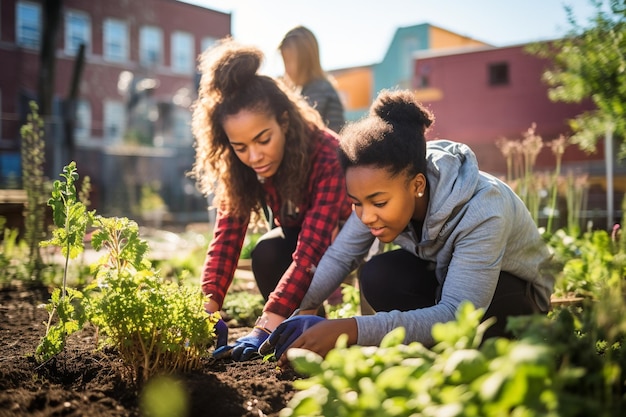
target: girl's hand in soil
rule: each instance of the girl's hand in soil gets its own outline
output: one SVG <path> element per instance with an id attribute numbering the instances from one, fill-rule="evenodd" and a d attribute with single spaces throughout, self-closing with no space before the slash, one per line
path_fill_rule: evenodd
<path id="1" fill-rule="evenodd" d="M 274 329 L 279 323 L 283 322 L 285 318 L 274 313 L 269 312 L 265 312 L 257 320 L 254 329 L 247 335 L 236 340 L 235 345 L 222 346 L 215 350 L 213 354 L 213 358 L 220 359 L 231 358 L 236 361 L 245 361 L 256 358 L 260 356 L 259 351 L 260 347 L 267 338 L 272 333 L 270 329 Z"/>
<path id="2" fill-rule="evenodd" d="M 262 355 L 265 355 L 275 351 L 275 357 L 279 358 L 287 347 L 289 347 L 305 330 L 326 319 L 315 315 L 298 315 L 290 318 L 281 323 L 261 346 L 258 352 Z"/>
<path id="3" fill-rule="evenodd" d="M 234 345 L 227 345 L 214 350 L 213 357 L 217 359 L 222 359 L 231 358 L 236 361 L 245 361 L 259 357 L 259 348 L 263 342 L 267 339 L 271 332 L 266 328 L 259 326 L 255 326 L 253 330 L 247 335 L 237 339 Z"/>
<path id="4" fill-rule="evenodd" d="M 328 352 L 335 347 L 337 339 L 340 335 L 344 333 L 348 335 L 348 345 L 356 344 L 357 338 L 357 325 L 355 319 L 347 318 L 349 319 L 318 320 L 306 329 L 296 338 L 289 338 L 294 341 L 283 344 L 281 346 L 279 341 L 276 347 L 276 357 L 279 361 L 278 365 L 281 367 L 288 365 L 288 361 L 287 356 L 282 354 L 287 350 L 291 348 L 303 348 L 315 352 L 324 358 Z M 297 316 L 292 319 L 294 319 L 306 316 Z M 280 331 L 278 327 L 274 333 Z M 308 316 L 309 317 L 315 317 L 320 318 L 316 316 Z M 279 336 L 274 337 L 279 338 Z"/>
<path id="5" fill-rule="evenodd" d="M 220 348 L 226 345 L 228 341 L 228 337 L 229 331 L 228 327 L 225 321 L 221 317 L 214 327 L 217 339 L 216 344 L 216 348 Z M 218 304 L 213 300 L 209 300 L 205 305 L 205 311 L 211 316 L 220 309 Z"/>
<path id="6" fill-rule="evenodd" d="M 227 345 L 229 330 L 228 326 L 224 320 L 220 318 L 218 322 L 215 325 L 215 331 L 217 338 L 216 348 L 220 348 Z"/>

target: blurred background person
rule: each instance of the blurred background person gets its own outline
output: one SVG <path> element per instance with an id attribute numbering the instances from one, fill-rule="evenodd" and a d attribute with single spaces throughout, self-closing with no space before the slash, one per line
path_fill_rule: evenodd
<path id="1" fill-rule="evenodd" d="M 320 114 L 325 124 L 333 131 L 339 132 L 345 123 L 344 108 L 339 96 L 328 75 L 323 71 L 320 61 L 319 46 L 315 36 L 308 28 L 301 26 L 297 26 L 287 32 L 278 46 L 283 60 L 287 81 L 295 87 Z"/>

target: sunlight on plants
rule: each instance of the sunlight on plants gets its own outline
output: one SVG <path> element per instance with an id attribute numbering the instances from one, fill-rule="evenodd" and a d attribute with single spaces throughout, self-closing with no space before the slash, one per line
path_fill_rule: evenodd
<path id="1" fill-rule="evenodd" d="M 205 297 L 198 288 L 163 280 L 147 258 L 148 243 L 140 237 L 138 224 L 126 218 L 106 218 L 86 211 L 85 205 L 78 200 L 75 183 L 78 178 L 76 166 L 73 162 L 66 166 L 61 176 L 66 181 L 56 181 L 50 203 L 56 228 L 51 239 L 41 244 L 59 246 L 65 258 L 63 285 L 55 290 L 49 303 L 45 306 L 50 316 L 46 333 L 36 351 L 37 360 L 41 362 L 48 360 L 61 351 L 68 336 L 81 329 L 86 322 L 97 326 L 101 344 L 114 346 L 124 362 L 131 371 L 131 378 L 141 384 L 155 375 L 189 371 L 200 366 L 215 338 L 214 327 L 219 315 L 208 316 L 204 309 Z M 91 243 L 94 250 L 103 252 L 101 258 L 91 266 L 94 280 L 82 290 L 67 288 L 67 275 L 69 260 L 77 257 L 84 249 L 84 239 L 87 228 L 93 228 Z M 57 323 L 52 325 L 55 314 Z"/>

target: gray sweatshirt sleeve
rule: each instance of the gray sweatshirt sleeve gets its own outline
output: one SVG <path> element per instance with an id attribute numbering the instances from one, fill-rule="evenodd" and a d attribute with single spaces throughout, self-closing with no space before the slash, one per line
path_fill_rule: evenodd
<path id="1" fill-rule="evenodd" d="M 315 309 L 341 284 L 348 274 L 358 266 L 366 255 L 375 239 L 368 229 L 353 212 L 340 231 L 332 245 L 327 249 L 315 271 L 312 281 L 300 307 L 302 309 Z"/>

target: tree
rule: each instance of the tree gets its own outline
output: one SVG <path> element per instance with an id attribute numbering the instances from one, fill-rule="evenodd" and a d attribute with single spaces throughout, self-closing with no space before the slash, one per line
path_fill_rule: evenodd
<path id="1" fill-rule="evenodd" d="M 551 59 L 553 65 L 543 73 L 543 79 L 549 86 L 548 96 L 553 101 L 578 103 L 584 100 L 591 100 L 596 108 L 581 114 L 568 122 L 573 132 L 571 141 L 587 152 L 595 151 L 598 139 L 604 136 L 608 128 L 612 129 L 614 135 L 621 140 L 620 157 L 626 157 L 626 77 L 626 0 L 609 0 L 608 4 L 603 0 L 589 0 L 596 10 L 595 16 L 589 20 L 589 27 L 582 27 L 576 21 L 571 7 L 565 8 L 571 28 L 567 36 L 556 41 L 530 46 L 529 51 L 539 56 Z"/>

